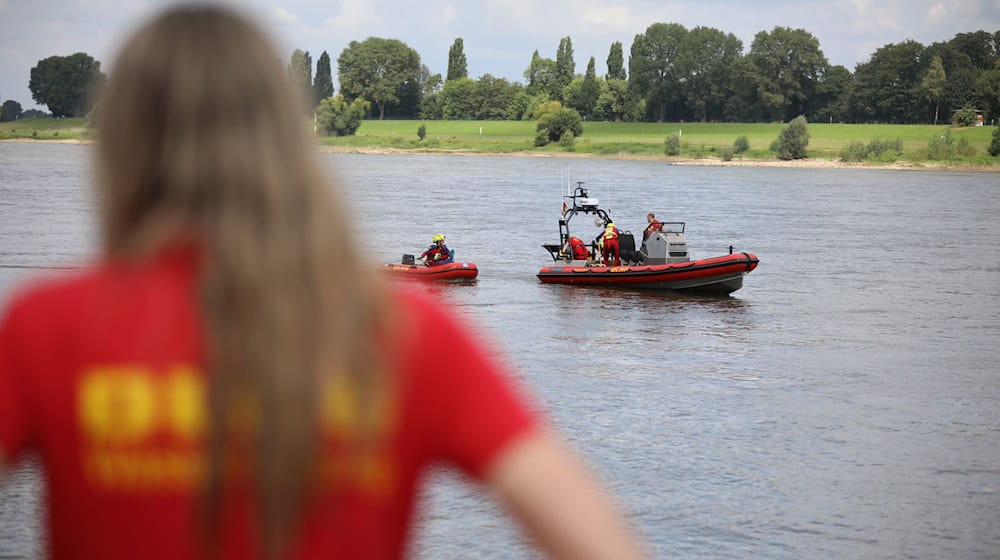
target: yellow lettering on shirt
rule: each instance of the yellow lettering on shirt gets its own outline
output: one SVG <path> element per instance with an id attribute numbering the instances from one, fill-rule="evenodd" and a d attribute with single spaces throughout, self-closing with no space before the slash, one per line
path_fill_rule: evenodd
<path id="1" fill-rule="evenodd" d="M 84 433 L 93 441 L 126 442 L 144 439 L 154 430 L 154 411 L 156 391 L 152 380 L 142 368 L 121 367 L 93 369 L 82 377 L 78 392 L 78 406 L 79 420 Z"/>
<path id="2" fill-rule="evenodd" d="M 137 366 L 106 366 L 90 368 L 83 373 L 77 385 L 77 418 L 82 438 L 81 462 L 87 480 L 96 487 L 128 492 L 188 492 L 199 487 L 206 472 L 206 460 L 203 446 L 207 429 L 206 388 L 203 374 L 192 366 L 181 364 L 163 371 Z M 395 405 L 388 391 L 374 391 L 370 398 L 362 398 L 355 381 L 346 376 L 336 376 L 321 388 L 320 419 L 324 440 L 356 452 L 324 454 L 320 464 L 321 477 L 327 488 L 350 489 L 372 496 L 388 496 L 394 487 L 395 464 L 384 445 L 395 422 Z M 237 399 L 229 422 L 239 442 L 258 425 L 259 409 L 251 399 Z M 243 477 L 249 474 L 248 464 L 232 455 L 227 458 L 226 472 Z M 372 445 L 355 445 L 357 436 L 374 438 Z"/>
<path id="3" fill-rule="evenodd" d="M 206 397 L 204 383 L 193 368 L 186 366 L 180 366 L 173 369 L 164 381 L 165 388 L 166 408 L 164 412 L 164 420 L 169 431 L 181 438 L 188 440 L 199 440 L 204 434 L 206 429 L 205 408 Z"/>

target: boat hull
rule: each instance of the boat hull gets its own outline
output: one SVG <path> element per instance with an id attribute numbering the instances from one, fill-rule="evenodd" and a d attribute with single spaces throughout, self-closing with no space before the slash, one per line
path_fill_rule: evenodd
<path id="1" fill-rule="evenodd" d="M 757 257 L 750 253 L 736 253 L 719 257 L 670 264 L 608 267 L 604 266 L 593 267 L 565 266 L 556 265 L 543 267 L 537 275 L 542 283 L 612 286 L 618 286 L 641 289 L 682 291 L 722 295 L 730 294 L 742 287 L 743 276 L 755 269 L 758 263 Z"/>
<path id="2" fill-rule="evenodd" d="M 472 262 L 454 262 L 448 264 L 432 266 L 424 266 L 397 264 L 385 264 L 382 269 L 395 277 L 412 279 L 422 281 L 442 281 L 465 282 L 475 281 L 478 275 L 478 267 Z"/>

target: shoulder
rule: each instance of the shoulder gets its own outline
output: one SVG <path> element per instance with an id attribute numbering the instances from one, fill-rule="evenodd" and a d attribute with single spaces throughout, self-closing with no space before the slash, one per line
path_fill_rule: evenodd
<path id="1" fill-rule="evenodd" d="M 67 305 L 85 298 L 87 294 L 99 280 L 103 274 L 102 270 L 90 268 L 78 270 L 48 273 L 25 280 L 14 291 L 12 296 L 3 305 L 3 316 L 8 317 L 21 317 L 65 309 Z"/>
<path id="2" fill-rule="evenodd" d="M 396 334 L 404 347 L 446 344 L 455 349 L 471 344 L 476 345 L 478 341 L 475 325 L 466 320 L 453 310 L 450 303 L 421 286 L 393 285 L 388 288 L 388 296 L 392 306 L 391 319 Z"/>

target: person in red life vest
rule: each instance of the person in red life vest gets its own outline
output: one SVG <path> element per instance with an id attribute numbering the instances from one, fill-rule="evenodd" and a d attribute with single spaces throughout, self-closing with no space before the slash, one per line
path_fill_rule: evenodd
<path id="1" fill-rule="evenodd" d="M 94 264 L 67 275 L 33 282 L 6 304 L 0 315 L 0 471 L 29 454 L 40 457 L 45 478 L 47 556 L 52 559 L 311 558 L 398 559 L 406 553 L 422 483 L 432 466 L 447 465 L 485 484 L 551 558 L 634 559 L 646 556 L 613 504 L 575 454 L 565 448 L 503 362 L 432 295 L 385 283 L 364 261 L 347 215 L 299 118 L 303 110 L 274 49 L 250 20 L 219 6 L 174 6 L 138 29 L 123 45 L 101 96 L 100 138 L 95 148 L 101 255 Z M 430 346 L 449 349 L 430 363 L 409 357 Z"/>
<path id="2" fill-rule="evenodd" d="M 571 237 L 569 240 L 573 257 L 574 260 L 587 260 L 589 257 L 589 252 L 583 240 L 577 237 Z"/>
<path id="3" fill-rule="evenodd" d="M 645 242 L 653 233 L 661 231 L 662 223 L 657 220 L 654 213 L 651 212 L 646 216 L 648 224 L 643 233 L 643 242 Z"/>
<path id="4" fill-rule="evenodd" d="M 583 240 L 577 237 L 570 237 L 564 244 L 561 251 L 566 260 L 587 260 L 589 257 L 589 252 Z"/>
<path id="5" fill-rule="evenodd" d="M 608 222 L 602 235 L 602 256 L 606 266 L 611 266 L 613 260 L 614 266 L 620 266 L 621 262 L 620 260 L 618 236 L 619 232 L 613 222 Z"/>
<path id="6" fill-rule="evenodd" d="M 420 259 L 425 259 L 426 266 L 433 266 L 447 264 L 453 262 L 453 253 L 444 243 L 446 237 L 442 234 L 435 234 L 432 239 L 432 245 L 420 255 Z"/>

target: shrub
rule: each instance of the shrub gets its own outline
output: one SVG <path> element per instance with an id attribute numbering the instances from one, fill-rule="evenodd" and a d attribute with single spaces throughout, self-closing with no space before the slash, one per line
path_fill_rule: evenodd
<path id="1" fill-rule="evenodd" d="M 559 141 L 565 131 L 570 131 L 577 137 L 583 134 L 582 118 L 575 109 L 561 108 L 555 113 L 544 116 L 538 123 L 536 130 L 546 130 L 548 135 L 549 141 Z"/>
<path id="2" fill-rule="evenodd" d="M 719 151 L 720 157 L 722 161 L 731 161 L 736 150 L 736 148 L 731 146 L 723 146 Z"/>
<path id="3" fill-rule="evenodd" d="M 423 141 L 426 136 L 426 125 L 422 123 L 417 129 L 417 133 L 419 140 Z"/>
<path id="4" fill-rule="evenodd" d="M 535 136 L 534 143 L 535 147 L 544 147 L 550 142 L 548 132 L 546 129 L 538 129 Z"/>
<path id="5" fill-rule="evenodd" d="M 847 162 L 859 162 L 863 161 L 876 162 L 893 162 L 897 160 L 902 151 L 902 142 L 899 138 L 893 141 L 874 138 L 866 145 L 861 142 L 851 142 L 840 154 L 841 160 Z"/>
<path id="6" fill-rule="evenodd" d="M 559 138 L 559 142 L 560 146 L 564 148 L 568 151 L 573 151 L 575 144 L 575 137 L 574 133 L 570 130 L 566 130 Z"/>
<path id="7" fill-rule="evenodd" d="M 362 117 L 367 113 L 371 106 L 370 102 L 358 98 L 348 104 L 341 94 L 322 99 L 317 109 L 317 122 L 318 132 L 324 136 L 334 135 L 339 136 L 353 136 L 361 124 Z"/>
<path id="8" fill-rule="evenodd" d="M 666 138 L 664 143 L 665 145 L 664 151 L 665 155 L 670 156 L 675 156 L 680 155 L 681 151 L 681 141 L 679 136 L 675 135 L 671 135 Z"/>
<path id="9" fill-rule="evenodd" d="M 927 158 L 931 160 L 947 160 L 962 156 L 971 156 L 975 154 L 975 148 L 971 145 L 966 137 L 962 137 L 956 142 L 952 136 L 950 131 L 946 131 L 944 135 L 937 136 L 928 141 Z"/>
<path id="10" fill-rule="evenodd" d="M 748 139 L 745 135 L 743 136 L 739 136 L 734 142 L 733 146 L 735 154 L 742 154 L 748 151 L 750 147 Z"/>
<path id="11" fill-rule="evenodd" d="M 1000 156 L 1000 124 L 994 128 L 991 142 L 988 148 L 988 153 L 993 157 Z"/>
<path id="12" fill-rule="evenodd" d="M 952 118 L 952 123 L 957 126 L 966 127 L 975 125 L 977 121 L 977 115 L 974 109 L 967 106 L 955 112 Z"/>
<path id="13" fill-rule="evenodd" d="M 803 159 L 807 157 L 806 149 L 808 145 L 809 136 L 806 119 L 802 114 L 794 119 L 782 130 L 777 139 L 777 148 L 776 150 L 778 158 L 784 160 Z"/>
<path id="14" fill-rule="evenodd" d="M 970 143 L 967 137 L 962 136 L 964 137 L 960 138 L 956 146 L 956 151 L 957 155 L 962 156 L 971 156 L 975 155 L 975 149 Z"/>
<path id="15" fill-rule="evenodd" d="M 543 101 L 538 103 L 533 109 L 532 114 L 533 119 L 541 122 L 547 120 L 557 113 L 562 109 L 562 104 L 558 101 L 555 100 L 551 101 Z"/>
<path id="16" fill-rule="evenodd" d="M 927 150 L 927 158 L 931 160 L 942 160 L 950 158 L 953 152 L 953 140 L 950 129 L 942 135 L 933 137 L 928 143 Z"/>
<path id="17" fill-rule="evenodd" d="M 846 162 L 857 162 L 864 161 L 867 155 L 867 149 L 865 143 L 858 141 L 851 141 L 840 153 L 840 160 Z"/>

